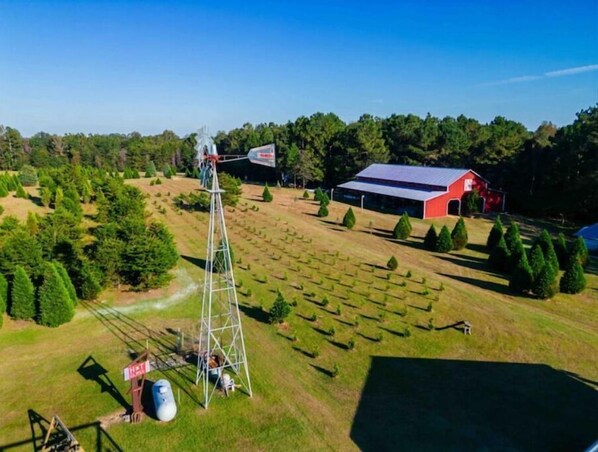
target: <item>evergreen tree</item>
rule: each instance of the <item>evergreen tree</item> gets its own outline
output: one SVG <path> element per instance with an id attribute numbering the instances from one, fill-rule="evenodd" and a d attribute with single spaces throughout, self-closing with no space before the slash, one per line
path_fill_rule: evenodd
<path id="1" fill-rule="evenodd" d="M 17 188 L 15 195 L 16 198 L 27 199 L 29 198 L 29 194 L 25 191 L 22 185 L 19 185 Z"/>
<path id="2" fill-rule="evenodd" d="M 6 279 L 2 273 L 0 273 L 0 329 L 3 324 L 3 314 L 7 311 L 8 291 L 8 284 Z"/>
<path id="3" fill-rule="evenodd" d="M 504 236 L 505 241 L 508 251 L 512 252 L 516 245 L 518 241 L 521 241 L 519 229 L 518 225 L 512 220 L 511 220 L 510 224 Z"/>
<path id="4" fill-rule="evenodd" d="M 560 269 L 559 261 L 553 246 L 552 240 L 549 234 L 545 228 L 534 242 L 541 247 L 545 260 L 556 270 Z"/>
<path id="5" fill-rule="evenodd" d="M 9 194 L 9 192 L 6 184 L 4 180 L 0 180 L 0 198 L 7 197 Z"/>
<path id="6" fill-rule="evenodd" d="M 452 250 L 453 244 L 450 233 L 445 224 L 443 226 L 438 236 L 436 243 L 435 250 L 436 252 L 447 253 Z"/>
<path id="7" fill-rule="evenodd" d="M 38 217 L 34 212 L 30 211 L 29 210 L 26 222 L 26 227 L 28 232 L 31 236 L 35 236 L 38 233 L 39 229 L 39 224 Z"/>
<path id="8" fill-rule="evenodd" d="M 272 202 L 273 200 L 273 196 L 269 190 L 269 188 L 267 184 L 266 184 L 263 191 L 262 196 L 263 201 L 266 202 Z"/>
<path id="9" fill-rule="evenodd" d="M 498 215 L 494 221 L 494 224 L 488 235 L 488 239 L 486 242 L 486 248 L 488 248 L 488 251 L 492 251 L 492 247 L 493 249 L 504 234 L 503 230 L 502 221 L 500 221 L 500 215 Z"/>
<path id="10" fill-rule="evenodd" d="M 526 253 L 522 240 L 519 238 L 513 243 L 512 247 L 513 247 L 509 254 L 509 258 L 507 260 L 507 264 L 504 270 L 509 273 L 513 271 L 519 262 L 523 255 L 527 254 Z"/>
<path id="11" fill-rule="evenodd" d="M 527 258 L 525 254 L 523 254 L 510 277 L 509 284 L 509 288 L 515 292 L 519 293 L 529 291 L 532 287 L 534 278 L 533 274 L 532 269 L 529 264 Z"/>
<path id="12" fill-rule="evenodd" d="M 277 297 L 269 312 L 269 317 L 270 323 L 283 323 L 286 318 L 287 318 L 291 311 L 291 307 L 289 303 L 285 299 L 282 293 L 278 291 Z"/>
<path id="13" fill-rule="evenodd" d="M 321 204 L 317 214 L 318 217 L 324 218 L 322 217 L 327 217 L 329 214 L 327 206 L 325 204 Z"/>
<path id="14" fill-rule="evenodd" d="M 387 263 L 387 268 L 390 270 L 396 270 L 398 267 L 398 262 L 395 256 L 391 256 L 391 257 Z"/>
<path id="15" fill-rule="evenodd" d="M 324 205 L 327 206 L 330 204 L 330 200 L 328 196 L 325 192 L 322 192 L 320 198 L 320 205 Z"/>
<path id="16" fill-rule="evenodd" d="M 11 316 L 17 319 L 30 319 L 35 317 L 36 313 L 34 291 L 34 287 L 24 268 L 18 265 L 15 270 L 10 293 L 10 302 L 11 300 L 10 312 Z"/>
<path id="17" fill-rule="evenodd" d="M 195 166 L 192 172 L 192 177 L 195 179 L 199 179 L 200 176 L 199 169 L 196 167 Z"/>
<path id="18" fill-rule="evenodd" d="M 20 169 L 18 177 L 19 183 L 25 186 L 33 186 L 37 184 L 38 180 L 37 172 L 33 166 L 29 165 L 22 165 L 24 166 Z"/>
<path id="19" fill-rule="evenodd" d="M 424 240 L 424 244 L 425 248 L 431 251 L 435 250 L 438 237 L 434 224 L 432 224 L 427 232 L 425 237 Z"/>
<path id="20" fill-rule="evenodd" d="M 321 188 L 319 187 L 315 189 L 314 194 L 314 200 L 320 202 L 323 192 Z"/>
<path id="21" fill-rule="evenodd" d="M 544 266 L 535 280 L 532 289 L 533 293 L 541 299 L 548 299 L 553 297 L 558 291 L 558 286 L 556 277 L 558 272 L 547 262 Z"/>
<path id="22" fill-rule="evenodd" d="M 544 255 L 540 246 L 540 245 L 536 244 L 531 248 L 529 263 L 530 261 L 530 267 L 532 271 L 533 278 L 536 279 L 539 275 L 543 268 L 546 262 L 545 263 Z"/>
<path id="23" fill-rule="evenodd" d="M 586 280 L 583 272 L 583 268 L 578 260 L 573 260 L 561 278 L 560 283 L 560 291 L 564 293 L 572 294 L 576 294 L 581 292 L 585 289 L 586 285 Z"/>
<path id="24" fill-rule="evenodd" d="M 50 190 L 46 187 L 42 187 L 40 190 L 40 195 L 42 204 L 46 207 L 49 207 L 51 200 L 52 194 Z"/>
<path id="25" fill-rule="evenodd" d="M 151 161 L 147 164 L 145 174 L 146 179 L 147 178 L 152 178 L 156 176 L 156 169 L 155 165 L 153 161 Z"/>
<path id="26" fill-rule="evenodd" d="M 43 282 L 38 291 L 39 307 L 40 312 L 39 317 L 39 323 L 45 326 L 56 327 L 68 322 L 74 317 L 74 307 L 68 292 L 58 271 L 54 264 L 47 264 L 43 276 Z"/>
<path id="27" fill-rule="evenodd" d="M 578 260 L 583 267 L 587 266 L 589 262 L 589 253 L 585 241 L 582 237 L 578 237 L 573 243 L 569 252 L 567 268 L 573 260 Z"/>
<path id="28" fill-rule="evenodd" d="M 57 209 L 62 205 L 64 198 L 64 193 L 61 187 L 57 187 L 55 192 L 54 195 L 54 208 Z"/>
<path id="29" fill-rule="evenodd" d="M 346 229 L 351 229 L 355 226 L 356 220 L 356 218 L 353 211 L 351 207 L 350 206 L 343 218 L 343 225 L 348 228 Z"/>
<path id="30" fill-rule="evenodd" d="M 393 237 L 396 239 L 402 239 L 404 240 L 408 238 L 411 232 L 408 216 L 405 214 L 403 214 L 395 226 L 393 233 Z"/>
<path id="31" fill-rule="evenodd" d="M 87 261 L 83 261 L 78 271 L 77 278 L 77 284 L 76 286 L 79 292 L 80 298 L 84 300 L 93 300 L 97 298 L 102 289 L 101 282 L 101 273 L 91 264 Z"/>
<path id="32" fill-rule="evenodd" d="M 467 244 L 468 240 L 468 236 L 466 228 L 464 221 L 462 217 L 460 217 L 454 227 L 451 233 L 451 236 L 453 244 L 453 249 L 458 250 L 463 249 Z"/>
<path id="33" fill-rule="evenodd" d="M 413 229 L 410 220 L 410 218 L 407 212 L 403 212 L 402 217 L 405 217 L 409 230 L 409 235 L 411 235 Z"/>
<path id="34" fill-rule="evenodd" d="M 132 169 L 132 178 L 137 179 L 141 178 L 140 177 L 139 171 L 136 169 Z"/>
<path id="35" fill-rule="evenodd" d="M 162 170 L 164 178 L 170 179 L 172 176 L 173 175 L 172 170 L 169 164 L 167 163 L 165 163 Z"/>
<path id="36" fill-rule="evenodd" d="M 501 237 L 496 245 L 492 250 L 489 256 L 488 261 L 489 267 L 497 271 L 505 271 L 507 267 L 510 254 L 506 244 L 505 238 Z"/>
<path id="37" fill-rule="evenodd" d="M 304 190 L 302 197 L 304 199 L 309 199 L 309 194 L 307 190 Z"/>
<path id="38" fill-rule="evenodd" d="M 69 296 L 69 298 L 73 306 L 76 306 L 78 302 L 76 290 L 68 273 L 64 266 L 59 262 L 55 262 L 54 264 L 58 273 L 61 278 Z"/>
<path id="39" fill-rule="evenodd" d="M 568 261 L 567 243 L 566 242 L 565 237 L 563 233 L 559 233 L 556 240 L 552 243 L 559 262 L 559 269 L 565 269 L 567 265 Z"/>

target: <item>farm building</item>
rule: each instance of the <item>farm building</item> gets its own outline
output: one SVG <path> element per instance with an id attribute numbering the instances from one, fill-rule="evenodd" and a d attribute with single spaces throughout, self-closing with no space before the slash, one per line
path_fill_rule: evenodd
<path id="1" fill-rule="evenodd" d="M 584 239 L 586 246 L 590 252 L 594 253 L 598 252 L 598 222 L 592 225 L 586 226 L 582 228 L 574 234 L 577 237 L 581 237 Z"/>
<path id="2" fill-rule="evenodd" d="M 407 212 L 410 216 L 424 219 L 442 217 L 448 215 L 460 215 L 466 196 L 475 190 L 479 191 L 480 199 L 479 212 L 499 212 L 504 210 L 506 195 L 503 191 L 490 189 L 488 181 L 472 170 L 460 169 L 384 164 L 373 164 L 356 175 L 355 179 L 337 186 L 333 194 L 335 200 L 357 205 L 370 209 L 396 213 Z"/>

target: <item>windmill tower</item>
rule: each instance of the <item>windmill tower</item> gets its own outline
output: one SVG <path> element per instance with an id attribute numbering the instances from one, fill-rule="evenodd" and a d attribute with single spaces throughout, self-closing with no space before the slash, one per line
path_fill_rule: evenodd
<path id="1" fill-rule="evenodd" d="M 248 364 L 236 290 L 229 244 L 221 195 L 223 191 L 219 185 L 217 170 L 218 163 L 244 159 L 248 159 L 253 163 L 274 167 L 274 144 L 253 149 L 245 156 L 218 156 L 215 144 L 203 128 L 198 135 L 197 152 L 201 183 L 210 196 L 210 212 L 200 326 L 199 331 L 199 347 L 196 385 L 201 381 L 204 408 L 208 408 L 211 399 L 215 391 L 220 388 L 226 392 L 238 385 L 251 397 L 252 393 Z"/>

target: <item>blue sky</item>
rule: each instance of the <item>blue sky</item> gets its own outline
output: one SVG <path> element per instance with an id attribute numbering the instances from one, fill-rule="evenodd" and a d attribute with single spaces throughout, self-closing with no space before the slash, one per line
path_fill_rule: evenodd
<path id="1" fill-rule="evenodd" d="M 205 124 L 213 131 L 241 126 L 244 122 L 283 122 L 318 111 L 335 113 L 348 122 L 366 112 L 383 117 L 396 112 L 440 116 L 465 114 L 486 123 L 499 114 L 520 121 L 533 130 L 545 119 L 563 125 L 572 122 L 577 111 L 598 103 L 598 0 L 552 1 L 349 1 L 208 1 L 170 2 L 150 1 L 118 2 L 67 1 L 21 2 L 0 0 L 0 123 L 17 128 L 26 136 L 42 130 L 53 133 L 78 132 L 91 133 L 126 132 L 158 133 L 167 128 L 183 135 Z"/>

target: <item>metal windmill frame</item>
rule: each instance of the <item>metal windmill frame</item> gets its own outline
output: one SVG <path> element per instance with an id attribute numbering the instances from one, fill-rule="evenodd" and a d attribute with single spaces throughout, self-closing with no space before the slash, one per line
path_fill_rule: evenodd
<path id="1" fill-rule="evenodd" d="M 206 251 L 205 272 L 199 333 L 199 341 L 196 383 L 202 382 L 203 407 L 207 409 L 214 393 L 220 387 L 227 392 L 239 385 L 251 398 L 252 390 L 244 338 L 241 321 L 228 236 L 226 228 L 224 211 L 221 194 L 225 192 L 220 188 L 217 171 L 217 163 L 246 159 L 254 163 L 274 167 L 274 144 L 253 149 L 246 155 L 234 155 L 218 156 L 215 144 L 203 128 L 198 135 L 197 152 L 201 183 L 210 196 L 210 215 Z M 229 387 L 229 381 L 224 381 L 225 369 L 234 372 L 238 381 L 231 381 L 234 386 Z"/>

